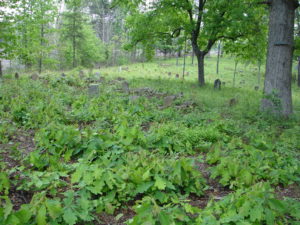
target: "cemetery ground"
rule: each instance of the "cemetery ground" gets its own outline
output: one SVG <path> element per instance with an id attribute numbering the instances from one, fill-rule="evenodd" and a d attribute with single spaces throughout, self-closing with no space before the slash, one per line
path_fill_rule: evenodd
<path id="1" fill-rule="evenodd" d="M 156 62 L 135 64 L 90 71 L 79 69 L 65 72 L 65 77 L 56 72 L 46 72 L 37 77 L 20 73 L 19 79 L 15 79 L 13 74 L 5 75 L 0 85 L 0 224 L 52 224 L 129 224 L 133 225 L 206 224 L 242 225 L 253 224 L 300 224 L 300 90 L 293 86 L 294 116 L 288 119 L 277 118 L 259 111 L 260 100 L 262 96 L 263 78 L 258 85 L 258 69 L 254 66 L 238 65 L 234 88 L 233 83 L 234 61 L 229 58 L 221 58 L 219 77 L 215 72 L 216 57 L 206 59 L 206 86 L 200 88 L 197 84 L 196 66 L 191 66 L 191 59 L 186 60 L 186 77 L 182 80 L 182 65 L 176 66 L 176 59 Z M 213 81 L 218 78 L 223 82 L 220 90 L 213 89 Z"/>

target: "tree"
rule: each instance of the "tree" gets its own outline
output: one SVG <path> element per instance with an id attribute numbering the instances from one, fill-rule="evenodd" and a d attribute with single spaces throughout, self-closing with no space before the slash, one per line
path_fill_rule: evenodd
<path id="1" fill-rule="evenodd" d="M 72 47 L 72 65 L 74 69 L 77 65 L 76 57 L 77 51 L 78 46 L 79 47 L 80 43 L 83 39 L 83 35 L 82 31 L 84 22 L 82 2 L 82 0 L 70 0 L 72 1 L 68 1 L 67 6 L 68 11 L 64 13 L 64 21 L 63 28 L 62 39 L 66 41 L 67 40 L 71 41 Z"/>
<path id="2" fill-rule="evenodd" d="M 11 59 L 14 55 L 16 48 L 16 44 L 15 25 L 14 27 L 15 22 L 15 18 L 13 14 L 7 10 L 4 9 L 12 9 L 16 7 L 18 1 L 1 1 L 0 4 L 0 29 L 1 33 L 0 40 L 0 78 L 1 78 L 3 74 L 2 67 L 2 59 Z"/>
<path id="3" fill-rule="evenodd" d="M 77 66 L 93 67 L 97 63 L 103 61 L 105 53 L 104 50 L 104 46 L 101 41 L 97 36 L 90 23 L 88 16 L 84 12 L 85 9 L 82 0 L 72 0 L 68 2 L 67 7 L 68 11 L 64 13 L 64 22 L 62 26 L 61 38 L 64 44 L 60 49 L 61 57 L 62 58 L 61 62 L 63 65 L 68 67 L 71 63 L 73 68 Z"/>
<path id="4" fill-rule="evenodd" d="M 198 61 L 198 81 L 201 86 L 205 84 L 204 69 L 204 57 L 218 40 L 236 40 L 244 37 L 245 34 L 252 33 L 259 25 L 256 15 L 259 8 L 252 5 L 252 1 L 247 0 L 229 1 L 213 1 L 201 0 L 197 1 L 191 0 L 161 0 L 157 1 L 148 9 L 143 11 L 139 10 L 142 4 L 147 5 L 147 1 L 139 0 L 140 1 L 127 0 L 126 5 L 135 8 L 131 11 L 134 13 L 135 22 L 130 21 L 132 30 L 131 34 L 132 38 L 135 42 L 151 43 L 156 38 L 164 34 L 176 37 L 177 32 L 184 31 L 189 35 L 193 49 Z M 147 27 L 149 30 L 143 33 Z"/>
<path id="5" fill-rule="evenodd" d="M 293 48 L 294 44 L 293 39 L 295 11 L 298 6 L 298 1 L 294 0 L 272 0 L 268 2 L 270 6 L 269 27 L 268 46 L 266 74 L 264 86 L 264 97 L 262 100 L 261 107 L 262 111 L 269 112 L 279 115 L 289 116 L 292 112 L 292 101 L 291 88 L 292 66 Z"/>
<path id="6" fill-rule="evenodd" d="M 300 87 L 300 12 L 299 7 L 297 11 L 296 9 L 296 14 L 295 21 L 296 25 L 295 40 L 295 47 L 294 58 L 297 62 L 298 63 L 297 70 L 297 86 Z"/>

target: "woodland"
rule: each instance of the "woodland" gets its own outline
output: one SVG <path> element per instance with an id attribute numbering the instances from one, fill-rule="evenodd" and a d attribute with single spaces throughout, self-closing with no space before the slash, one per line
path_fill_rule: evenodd
<path id="1" fill-rule="evenodd" d="M 0 4 L 0 225 L 300 225 L 300 9 L 299 0 L 37 0 L 2 0 Z"/>

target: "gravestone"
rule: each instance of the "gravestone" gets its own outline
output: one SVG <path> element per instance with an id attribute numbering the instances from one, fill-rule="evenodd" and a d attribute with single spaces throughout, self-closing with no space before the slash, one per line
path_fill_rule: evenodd
<path id="1" fill-rule="evenodd" d="M 66 76 L 65 72 L 64 74 L 63 72 L 61 75 L 62 78 L 65 78 Z"/>
<path id="2" fill-rule="evenodd" d="M 38 74 L 34 73 L 36 74 L 33 74 L 30 76 L 31 80 L 35 80 L 34 81 L 38 80 L 39 77 Z"/>
<path id="3" fill-rule="evenodd" d="M 101 77 L 101 76 L 100 72 L 96 72 L 94 75 L 96 79 L 100 79 Z"/>
<path id="4" fill-rule="evenodd" d="M 90 97 L 94 97 L 98 96 L 100 91 L 99 86 L 98 84 L 93 84 L 89 85 L 88 89 L 88 93 Z"/>
<path id="5" fill-rule="evenodd" d="M 254 87 L 255 91 L 258 91 L 260 89 L 258 88 L 260 87 L 256 86 Z"/>
<path id="6" fill-rule="evenodd" d="M 176 96 L 172 96 L 174 95 L 170 96 L 166 96 L 164 99 L 164 102 L 163 107 L 166 108 L 171 106 L 173 102 L 176 98 Z"/>
<path id="7" fill-rule="evenodd" d="M 170 72 L 168 72 L 168 76 L 171 77 L 172 73 Z"/>
<path id="8" fill-rule="evenodd" d="M 187 72 L 186 74 L 187 78 L 189 76 L 189 72 Z"/>
<path id="9" fill-rule="evenodd" d="M 131 96 L 130 95 L 129 100 L 133 102 L 138 100 L 139 98 L 139 96 L 133 95 L 135 96 Z"/>
<path id="10" fill-rule="evenodd" d="M 214 82 L 214 89 L 216 89 L 220 90 L 221 88 L 221 83 L 220 79 L 216 79 Z"/>
<path id="11" fill-rule="evenodd" d="M 105 77 L 100 77 L 98 81 L 98 82 L 103 83 L 105 82 Z"/>
<path id="12" fill-rule="evenodd" d="M 237 99 L 233 98 L 229 100 L 229 106 L 231 107 L 237 104 Z"/>
<path id="13" fill-rule="evenodd" d="M 15 79 L 19 79 L 19 75 L 17 71 L 15 74 Z"/>
<path id="14" fill-rule="evenodd" d="M 79 77 L 80 79 L 84 79 L 85 75 L 83 71 L 81 70 L 79 73 Z"/>
<path id="15" fill-rule="evenodd" d="M 126 81 L 125 80 L 122 84 L 122 88 L 123 92 L 128 93 L 130 92 L 129 85 L 130 84 Z"/>
<path id="16" fill-rule="evenodd" d="M 178 78 L 179 78 L 179 74 L 176 74 L 175 77 Z"/>

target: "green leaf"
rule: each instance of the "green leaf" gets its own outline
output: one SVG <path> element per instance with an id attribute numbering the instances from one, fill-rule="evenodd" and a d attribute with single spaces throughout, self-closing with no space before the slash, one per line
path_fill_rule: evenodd
<path id="1" fill-rule="evenodd" d="M 65 210 L 64 209 L 64 213 L 63 218 L 65 222 L 69 225 L 74 225 L 76 223 L 77 219 L 77 218 L 73 211 L 69 208 Z"/>
<path id="2" fill-rule="evenodd" d="M 159 220 L 161 224 L 162 225 L 168 225 L 172 224 L 172 220 L 171 216 L 167 214 L 163 211 L 161 211 L 159 215 Z"/>
<path id="3" fill-rule="evenodd" d="M 261 221 L 263 215 L 263 211 L 264 211 L 261 205 L 256 205 L 250 212 L 250 220 L 253 222 Z"/>
<path id="4" fill-rule="evenodd" d="M 51 218 L 55 219 L 59 217 L 60 216 L 62 212 L 62 208 L 60 202 L 56 200 L 47 200 L 46 202 L 46 206 L 48 210 L 49 214 L 51 217 Z"/>
<path id="5" fill-rule="evenodd" d="M 37 214 L 36 220 L 38 225 L 45 225 L 47 224 L 46 219 L 46 209 L 45 205 L 42 205 L 38 211 Z"/>
<path id="6" fill-rule="evenodd" d="M 158 188 L 160 190 L 164 190 L 166 186 L 166 182 L 159 176 L 154 177 L 156 178 L 156 180 L 154 186 Z"/>
<path id="7" fill-rule="evenodd" d="M 6 201 L 4 209 L 4 219 L 7 219 L 10 214 L 11 214 L 13 207 L 13 206 L 9 198 L 8 197 L 4 197 L 6 198 Z"/>
<path id="8" fill-rule="evenodd" d="M 15 215 L 24 223 L 27 223 L 30 219 L 32 215 L 32 213 L 31 213 L 29 205 L 24 205 L 26 204 L 22 205 L 20 210 L 17 211 Z"/>
<path id="9" fill-rule="evenodd" d="M 154 182 L 152 181 L 148 182 L 146 182 L 138 185 L 135 192 L 136 194 L 139 193 L 145 193 L 152 185 L 153 187 Z"/>

